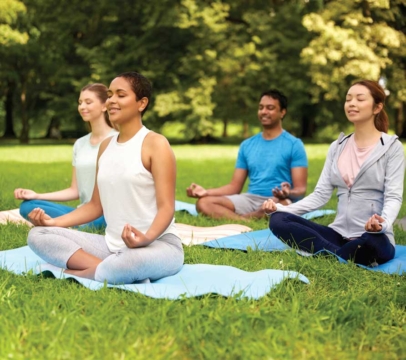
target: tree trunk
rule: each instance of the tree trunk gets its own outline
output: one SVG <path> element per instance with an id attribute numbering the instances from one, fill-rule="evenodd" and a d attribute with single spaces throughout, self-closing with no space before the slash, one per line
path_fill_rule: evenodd
<path id="1" fill-rule="evenodd" d="M 313 105 L 306 105 L 302 108 L 301 129 L 300 138 L 313 138 L 314 135 L 316 130 L 316 124 L 314 120 L 315 114 L 315 106 Z"/>
<path id="2" fill-rule="evenodd" d="M 15 139 L 17 137 L 14 130 L 13 125 L 13 100 L 15 89 L 15 83 L 9 81 L 8 86 L 6 92 L 6 96 L 4 104 L 5 108 L 5 130 L 3 136 L 3 138 L 13 138 Z"/>
<path id="3" fill-rule="evenodd" d="M 303 115 L 301 119 L 301 133 L 300 138 L 312 138 L 314 134 L 315 130 L 315 125 L 314 118 L 307 115 Z"/>
<path id="4" fill-rule="evenodd" d="M 46 132 L 45 138 L 50 139 L 60 139 L 62 138 L 60 130 L 59 120 L 54 116 L 53 116 L 47 129 L 47 134 Z"/>
<path id="5" fill-rule="evenodd" d="M 242 134 L 244 139 L 247 139 L 249 136 L 249 125 L 247 121 L 243 121 L 243 134 Z"/>
<path id="6" fill-rule="evenodd" d="M 228 120 L 223 120 L 223 131 L 222 136 L 223 138 L 227 138 L 228 136 L 227 128 L 228 126 Z"/>
<path id="7" fill-rule="evenodd" d="M 20 135 L 20 143 L 24 144 L 28 144 L 29 140 L 29 134 L 28 113 L 27 109 L 26 88 L 26 83 L 24 80 L 22 83 L 21 97 L 20 95 L 21 103 L 21 115 L 22 129 Z"/>
<path id="8" fill-rule="evenodd" d="M 406 138 L 406 128 L 404 125 L 404 117 L 405 111 L 404 113 L 405 103 L 402 102 L 399 108 L 396 109 L 395 124 L 395 130 L 397 135 L 401 138 Z"/>

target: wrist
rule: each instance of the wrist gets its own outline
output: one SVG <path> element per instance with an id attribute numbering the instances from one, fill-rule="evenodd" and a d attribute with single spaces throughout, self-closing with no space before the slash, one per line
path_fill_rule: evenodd
<path id="1" fill-rule="evenodd" d="M 200 197 L 204 197 L 209 196 L 209 190 L 206 190 L 202 196 Z"/>

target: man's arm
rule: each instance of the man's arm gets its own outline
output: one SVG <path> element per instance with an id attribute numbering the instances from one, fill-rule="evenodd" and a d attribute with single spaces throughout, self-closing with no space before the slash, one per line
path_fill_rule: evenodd
<path id="1" fill-rule="evenodd" d="M 272 189 L 273 196 L 280 201 L 288 199 L 293 200 L 297 200 L 302 198 L 305 194 L 307 186 L 307 167 L 296 167 L 291 169 L 291 173 L 293 189 L 289 182 L 282 182 L 280 186 Z"/>
<path id="2" fill-rule="evenodd" d="M 294 188 L 290 189 L 290 193 L 288 197 L 293 200 L 295 200 L 304 196 L 306 192 L 307 186 L 308 169 L 305 167 L 296 167 L 291 169 L 291 172 L 293 187 Z"/>
<path id="3" fill-rule="evenodd" d="M 247 170 L 238 168 L 234 170 L 233 176 L 230 183 L 226 185 L 216 188 L 209 189 L 205 189 L 198 184 L 192 183 L 187 189 L 187 195 L 190 197 L 195 197 L 199 198 L 207 196 L 221 196 L 239 194 L 242 190 L 248 174 Z"/>

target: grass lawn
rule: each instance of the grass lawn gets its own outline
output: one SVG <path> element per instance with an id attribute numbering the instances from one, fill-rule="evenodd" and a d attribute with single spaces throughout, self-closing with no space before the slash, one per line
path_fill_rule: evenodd
<path id="1" fill-rule="evenodd" d="M 60 281 L 32 275 L 18 276 L 0 269 L 0 359 L 305 359 L 406 359 L 406 277 L 391 276 L 362 269 L 352 264 L 344 265 L 332 258 L 304 258 L 291 251 L 269 253 L 250 251 L 246 252 L 217 250 L 196 246 L 185 248 L 185 264 L 202 263 L 231 265 L 247 271 L 254 271 L 267 268 L 299 271 L 307 277 L 311 284 L 307 285 L 294 281 L 285 281 L 260 300 L 241 300 L 210 295 L 177 301 L 155 300 L 133 293 L 107 288 L 94 292 L 71 281 Z M 44 192 L 60 189 L 70 184 L 72 147 L 68 145 L 55 146 L 0 146 L 0 210 L 18 208 L 19 201 L 14 200 L 12 193 L 15 187 L 25 187 Z M 222 185 L 230 180 L 237 152 L 237 146 L 186 146 L 174 146 L 178 164 L 177 199 L 186 201 L 185 188 L 193 181 L 207 187 Z M 0 225 L 0 251 L 26 245 L 27 226 Z M 309 190 L 313 189 L 321 171 L 328 145 L 306 145 L 309 161 Z M 203 226 L 213 226 L 227 222 L 177 213 L 176 222 Z M 255 229 L 264 229 L 267 225 L 266 221 L 255 220 L 245 224 Z M 406 244 L 406 233 L 396 228 L 395 236 L 398 244 Z M 327 225 L 334 218 L 330 216 L 316 221 Z M 325 208 L 335 208 L 336 200 L 332 199 Z M 406 205 L 403 205 L 399 216 L 406 216 Z"/>

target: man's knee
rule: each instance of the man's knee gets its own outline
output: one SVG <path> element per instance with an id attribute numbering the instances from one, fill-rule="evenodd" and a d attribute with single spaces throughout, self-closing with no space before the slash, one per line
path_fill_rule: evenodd
<path id="1" fill-rule="evenodd" d="M 213 212 L 215 210 L 214 207 L 215 207 L 219 208 L 217 207 L 223 207 L 234 212 L 235 212 L 234 204 L 227 197 L 219 196 L 208 196 L 201 198 L 197 201 L 196 206 L 197 211 L 202 214 L 210 216 Z"/>
<path id="2" fill-rule="evenodd" d="M 199 213 L 206 215 L 208 215 L 213 204 L 213 200 L 212 197 L 208 196 L 208 197 L 199 198 L 196 204 L 196 209 L 198 212 Z"/>

